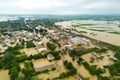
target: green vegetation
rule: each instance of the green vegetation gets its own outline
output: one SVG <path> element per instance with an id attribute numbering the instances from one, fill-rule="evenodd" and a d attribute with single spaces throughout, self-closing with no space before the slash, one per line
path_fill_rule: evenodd
<path id="1" fill-rule="evenodd" d="M 32 40 L 31 41 L 27 41 L 26 44 L 26 46 L 27 48 L 36 47 Z"/>
<path id="2" fill-rule="evenodd" d="M 107 32 L 109 33 L 116 34 L 120 35 L 120 32 L 116 31 L 112 32 Z"/>
<path id="3" fill-rule="evenodd" d="M 32 60 L 32 59 L 36 60 L 42 58 L 46 58 L 47 56 L 47 54 L 42 55 L 40 52 L 39 54 L 31 55 L 27 57 L 27 55 L 23 55 L 16 57 L 16 60 L 19 62 L 23 62 L 27 60 Z"/>
<path id="4" fill-rule="evenodd" d="M 96 24 L 75 24 L 71 26 L 75 27 L 79 27 L 88 26 L 92 26 Z"/>
<path id="5" fill-rule="evenodd" d="M 47 46 L 51 51 L 55 51 L 56 47 L 55 45 L 49 42 L 45 44 L 47 45 Z"/>
<path id="6" fill-rule="evenodd" d="M 88 77 L 84 78 L 84 80 L 91 80 L 89 79 L 91 78 Z"/>
<path id="7" fill-rule="evenodd" d="M 39 73 L 35 72 L 32 62 L 25 62 L 24 64 L 24 68 L 22 69 L 20 68 L 19 63 L 22 62 L 29 60 L 41 58 L 45 58 L 47 56 L 45 55 L 38 54 L 31 56 L 33 57 L 30 56 L 28 57 L 19 51 L 20 48 L 19 48 L 15 46 L 16 47 L 8 47 L 8 49 L 4 52 L 4 56 L 0 58 L 0 69 L 9 69 L 9 75 L 11 80 L 30 80 L 30 78 L 34 75 L 38 74 Z M 21 73 L 22 70 L 23 76 L 18 75 Z M 18 43 L 17 46 L 19 45 Z"/>
<path id="8" fill-rule="evenodd" d="M 120 61 L 116 62 L 113 64 L 109 66 L 108 65 L 109 73 L 113 76 L 119 76 L 120 74 Z"/>
<path id="9" fill-rule="evenodd" d="M 50 51 L 51 52 L 49 52 L 45 54 L 41 54 L 41 53 L 33 55 L 28 56 L 23 53 L 22 54 L 19 50 L 23 49 L 26 42 L 26 47 L 28 48 L 35 47 L 35 45 L 32 40 L 30 41 L 24 41 L 17 43 L 15 47 L 8 47 L 8 48 L 5 52 L 1 53 L 4 54 L 4 55 L 0 57 L 0 69 L 8 69 L 9 71 L 10 80 L 41 80 L 43 79 L 39 79 L 36 75 L 42 73 L 48 73 L 49 71 L 50 70 L 45 70 L 42 72 L 36 72 L 33 66 L 33 63 L 28 61 L 35 59 L 33 60 L 35 60 L 48 57 L 47 56 L 47 54 L 52 54 L 55 58 L 55 60 L 60 60 L 61 58 L 60 54 L 61 55 L 63 55 L 63 52 L 66 53 L 67 49 L 66 51 L 60 52 L 62 51 L 55 51 L 56 47 L 59 46 L 60 48 L 60 45 L 57 40 L 52 39 L 53 44 L 49 42 L 46 44 Z M 107 68 L 112 76 L 119 76 L 120 74 L 120 47 L 118 46 L 113 45 L 104 43 L 102 43 L 106 46 L 103 46 L 108 48 L 109 49 L 103 48 L 96 48 L 98 47 L 87 49 L 82 50 L 84 51 L 78 52 L 72 49 L 69 53 L 69 56 L 71 56 L 73 61 L 75 61 L 76 56 L 78 58 L 77 62 L 80 66 L 81 62 L 85 68 L 86 69 L 93 75 L 97 75 L 98 79 L 99 80 L 111 80 L 106 76 L 101 76 L 101 74 L 105 73 L 105 70 L 97 67 L 96 65 L 90 65 L 86 62 L 84 62 L 82 58 L 79 56 L 81 56 L 88 53 L 95 52 L 99 54 L 100 53 L 106 52 L 108 49 L 113 50 L 115 54 L 114 55 L 118 60 L 118 61 L 108 66 L 107 67 Z M 9 25 L 11 33 L 13 31 L 26 30 L 32 32 L 33 32 L 33 29 L 35 29 L 35 27 L 39 25 L 47 27 L 52 27 L 56 21 L 70 20 L 73 19 L 84 19 L 79 17 L 80 16 L 68 18 L 64 18 L 65 16 L 59 19 L 54 16 L 51 16 L 55 18 L 48 18 L 50 19 L 44 18 L 38 18 L 38 16 L 37 15 L 37 19 L 33 20 L 26 20 L 26 24 L 25 24 L 24 23 L 24 19 L 22 18 L 19 19 L 21 20 L 10 21 L 4 22 L 0 22 L 0 32 L 4 35 L 14 36 L 8 33 L 6 33 Z M 75 75 L 77 73 L 77 69 L 74 67 L 72 63 L 65 60 L 63 63 L 65 68 L 67 69 L 67 72 L 60 73 L 60 75 L 54 79 L 60 80 L 67 77 Z M 77 25 L 73 25 L 73 27 L 79 27 L 88 29 L 87 26 L 92 26 L 96 24 L 75 24 Z M 43 36 L 47 34 L 47 30 L 46 29 L 42 29 L 38 30 L 36 29 L 36 32 L 40 32 Z M 101 30 L 93 29 L 89 29 L 90 30 L 104 32 L 108 30 Z M 23 63 L 24 61 L 24 68 L 21 69 L 19 65 L 21 63 Z M 120 34 L 119 32 L 109 32 L 115 34 Z M 56 68 L 53 68 L 52 71 L 56 70 Z M 27 25 L 31 26 L 28 28 L 26 25 L 27 23 Z M 87 80 L 89 80 L 89 78 L 84 79 Z M 114 79 L 117 80 L 119 80 L 119 78 Z M 68 32 L 71 33 L 71 31 Z M 88 32 L 83 32 L 86 33 Z M 109 18 L 108 19 L 109 21 Z"/>
<path id="10" fill-rule="evenodd" d="M 15 61 L 14 66 L 12 66 L 9 70 L 10 79 L 12 80 L 16 80 L 19 76 L 19 73 L 21 69 L 18 63 L 17 64 Z"/>
<path id="11" fill-rule="evenodd" d="M 37 77 L 38 76 L 33 76 L 33 78 L 32 76 L 30 80 L 44 80 Z"/>
<path id="12" fill-rule="evenodd" d="M 93 48 L 85 49 L 84 50 L 80 52 L 74 51 L 76 50 L 72 50 L 69 52 L 69 56 L 73 57 L 77 56 L 81 56 L 87 53 L 95 52 L 98 53 L 102 53 L 107 51 L 109 49 L 103 48 L 100 49 L 96 47 Z"/>
<path id="13" fill-rule="evenodd" d="M 57 69 L 55 68 L 50 69 L 52 70 L 45 69 L 47 70 L 42 70 L 44 71 L 40 72 L 40 74 L 43 73 L 48 73 L 50 71 L 55 71 Z"/>
<path id="14" fill-rule="evenodd" d="M 92 29 L 87 29 L 90 30 L 94 31 L 105 32 L 109 30 L 104 30 Z"/>
<path id="15" fill-rule="evenodd" d="M 31 62 L 25 62 L 24 65 L 24 69 L 23 67 L 22 72 L 24 75 L 25 80 L 30 80 L 31 76 L 35 73 L 35 68 L 34 70 L 33 63 Z"/>
<path id="16" fill-rule="evenodd" d="M 101 75 L 97 77 L 97 80 L 111 80 L 106 76 L 101 76 Z"/>
<path id="17" fill-rule="evenodd" d="M 120 46 L 113 45 L 108 43 L 103 42 L 99 42 L 99 44 L 102 44 L 100 45 L 105 46 L 109 49 L 115 52 L 118 50 L 120 50 Z"/>
<path id="18" fill-rule="evenodd" d="M 77 59 L 77 64 L 79 65 L 84 61 L 83 58 L 79 57 L 78 61 Z"/>
<path id="19" fill-rule="evenodd" d="M 14 49 L 16 50 L 19 50 L 24 48 L 24 45 L 20 43 L 21 44 L 17 43 L 15 47 L 14 45 Z"/>
<path id="20" fill-rule="evenodd" d="M 55 58 L 55 60 L 60 60 L 61 58 L 60 53 L 62 52 L 58 51 L 51 52 L 53 51 L 46 53 L 48 54 L 52 54 Z"/>
<path id="21" fill-rule="evenodd" d="M 114 57 L 116 57 L 119 61 L 120 59 L 120 49 L 119 49 L 115 52 Z"/>
<path id="22" fill-rule="evenodd" d="M 51 39 L 53 43 L 55 43 L 59 46 L 57 47 L 61 47 L 61 46 L 57 40 L 55 39 Z"/>
<path id="23" fill-rule="evenodd" d="M 97 66 L 95 65 L 90 65 L 86 62 L 84 62 L 82 63 L 86 70 L 87 69 L 91 75 L 99 75 L 105 73 L 105 69 L 97 68 Z"/>
<path id="24" fill-rule="evenodd" d="M 103 45 L 101 46 L 105 46 L 110 50 L 111 50 L 115 53 L 114 56 L 115 57 L 119 60 L 120 60 L 120 46 L 113 45 L 108 43 L 103 42 L 99 42 L 99 44 Z"/>
<path id="25" fill-rule="evenodd" d="M 63 62 L 63 63 L 65 67 L 65 68 L 69 70 L 68 72 L 64 72 L 59 75 L 60 76 L 55 78 L 52 80 L 56 80 L 63 79 L 70 76 L 75 75 L 77 73 L 77 69 L 73 66 L 71 62 L 69 62 L 66 60 L 64 61 Z"/>
<path id="26" fill-rule="evenodd" d="M 2 58 L 0 60 L 0 67 L 1 69 L 5 68 L 3 69 L 8 69 L 12 67 L 12 63 L 13 65 L 15 61 L 16 63 L 15 59 L 15 55 L 9 52 L 6 52 Z"/>

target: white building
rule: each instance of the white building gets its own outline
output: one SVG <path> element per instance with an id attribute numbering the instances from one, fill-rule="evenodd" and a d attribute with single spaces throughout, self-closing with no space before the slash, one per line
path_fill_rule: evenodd
<path id="1" fill-rule="evenodd" d="M 47 57 L 48 60 L 54 60 L 55 58 L 52 54 L 48 54 Z"/>

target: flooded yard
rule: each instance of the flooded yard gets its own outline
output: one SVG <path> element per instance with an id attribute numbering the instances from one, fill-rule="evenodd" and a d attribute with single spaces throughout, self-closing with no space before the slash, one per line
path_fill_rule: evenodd
<path id="1" fill-rule="evenodd" d="M 90 64 L 93 65 L 97 65 L 99 67 L 104 68 L 102 67 L 106 64 L 112 64 L 113 62 L 113 61 L 109 59 L 108 55 L 111 56 L 113 56 L 114 55 L 112 51 L 107 51 L 109 52 L 103 53 L 100 55 L 103 56 L 103 59 L 97 59 L 99 60 L 95 59 L 96 60 L 92 63 L 90 63 L 90 57 L 91 57 L 93 53 L 89 53 L 82 56 L 82 58 Z M 93 54 L 98 55 L 96 53 Z"/>
<path id="2" fill-rule="evenodd" d="M 83 65 L 78 65 L 76 61 L 72 61 L 72 58 L 68 55 L 66 55 L 65 58 L 65 60 L 71 61 L 74 67 L 77 69 L 78 73 L 80 73 L 84 78 L 88 78 L 89 76 L 90 80 L 97 80 L 97 77 L 95 76 L 90 75 L 88 71 L 85 69 Z"/>
<path id="3" fill-rule="evenodd" d="M 28 56 L 36 54 L 38 54 L 38 51 L 34 48 L 26 48 L 19 50 L 22 52 L 26 52 L 24 53 L 28 55 Z"/>
<path id="4" fill-rule="evenodd" d="M 109 43 L 120 46 L 120 35 L 108 33 L 106 32 L 101 32 L 88 30 L 79 28 L 77 28 L 77 30 L 82 31 L 86 31 L 87 33 L 88 34 L 84 34 L 84 35 L 94 39 L 98 40 Z M 98 34 L 94 36 L 89 33 L 91 33 Z"/>
<path id="5" fill-rule="evenodd" d="M 10 80 L 10 78 L 8 74 L 8 70 L 0 70 L 0 80 Z"/>
<path id="6" fill-rule="evenodd" d="M 99 60 L 94 59 L 96 60 L 92 63 L 90 63 L 90 58 L 92 54 L 93 53 L 89 53 L 82 56 L 82 58 L 86 61 L 91 65 L 97 65 L 97 67 L 103 68 L 104 65 L 113 64 L 114 62 L 109 59 L 108 55 L 111 56 L 113 56 L 115 54 L 111 51 L 109 51 L 105 53 L 100 54 L 103 56 L 103 59 L 97 59 Z M 107 72 L 102 75 L 109 76 L 110 76 L 109 72 L 107 71 L 105 71 Z M 83 68 L 82 71 L 84 70 Z M 95 78 L 95 80 L 96 80 L 96 79 Z"/>
<path id="7" fill-rule="evenodd" d="M 49 71 L 49 72 L 44 74 L 44 73 L 38 75 L 38 77 L 43 79 L 44 80 L 45 80 L 49 78 L 51 79 L 52 78 L 58 77 L 60 73 L 64 72 L 62 71 L 66 72 L 66 70 L 63 65 L 63 62 L 61 61 L 54 61 L 50 62 L 46 59 L 40 59 L 38 60 L 34 60 L 32 61 L 34 65 L 35 68 L 43 67 L 47 65 L 54 64 L 56 63 L 56 70 L 54 71 Z"/>
<path id="8" fill-rule="evenodd" d="M 120 28 L 116 27 L 113 25 L 109 26 L 109 25 L 105 23 L 107 22 L 101 21 L 103 22 L 99 21 L 98 22 L 96 21 L 88 21 L 90 20 L 86 21 L 87 20 L 83 21 L 85 20 L 81 21 L 83 20 L 79 21 L 71 21 L 57 22 L 56 25 L 59 25 L 64 28 L 67 27 L 69 28 L 73 26 L 71 25 L 76 24 L 80 24 L 80 23 L 84 24 L 82 23 L 86 24 L 91 23 L 92 24 L 96 24 L 94 26 L 92 25 L 87 25 L 87 28 L 85 26 L 84 28 L 82 27 L 77 26 L 79 27 L 74 27 L 72 28 L 76 28 L 76 30 L 81 31 L 86 31 L 87 33 L 88 34 L 84 34 L 84 35 L 94 39 L 109 43 L 120 46 L 120 35 L 116 34 L 114 34 L 106 32 L 107 31 L 115 31 L 119 32 L 120 30 Z M 97 34 L 95 36 L 91 35 L 91 33 Z M 99 28 L 102 29 L 100 28 L 101 26 L 103 30 L 100 30 L 99 32 Z M 90 30 L 86 29 L 89 28 L 92 30 Z M 93 27 L 94 29 L 91 28 Z"/>

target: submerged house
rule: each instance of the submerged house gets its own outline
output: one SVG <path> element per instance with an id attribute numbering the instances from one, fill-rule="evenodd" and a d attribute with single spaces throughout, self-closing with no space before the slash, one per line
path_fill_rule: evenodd
<path id="1" fill-rule="evenodd" d="M 79 52 L 84 51 L 84 48 L 83 47 L 80 47 L 72 49 L 76 51 Z"/>
<path id="2" fill-rule="evenodd" d="M 41 45 L 37 45 L 36 48 L 38 51 L 39 52 L 43 52 L 47 51 L 47 48 L 45 46 Z"/>
<path id="3" fill-rule="evenodd" d="M 7 47 L 7 44 L 3 43 L 2 46 L 3 47 Z"/>
<path id="4" fill-rule="evenodd" d="M 81 76 L 79 72 L 76 76 L 79 80 L 84 80 L 84 79 L 82 75 Z"/>
<path id="5" fill-rule="evenodd" d="M 56 67 L 55 66 L 54 64 L 49 64 L 51 65 L 47 65 L 42 67 L 35 68 L 35 70 L 41 72 L 45 70 L 50 70 Z"/>
<path id="6" fill-rule="evenodd" d="M 48 60 L 50 61 L 55 59 L 55 58 L 52 54 L 48 54 L 47 57 Z"/>

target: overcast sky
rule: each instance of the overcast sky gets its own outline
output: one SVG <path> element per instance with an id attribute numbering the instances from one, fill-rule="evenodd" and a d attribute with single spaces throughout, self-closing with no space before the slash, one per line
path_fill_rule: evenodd
<path id="1" fill-rule="evenodd" d="M 120 0 L 0 0 L 0 14 L 120 14 Z"/>

